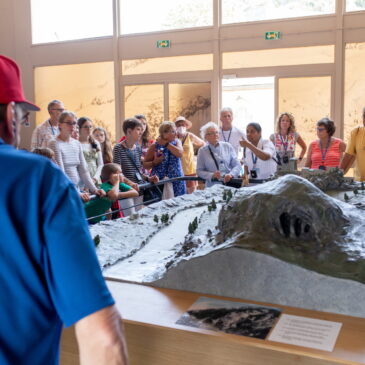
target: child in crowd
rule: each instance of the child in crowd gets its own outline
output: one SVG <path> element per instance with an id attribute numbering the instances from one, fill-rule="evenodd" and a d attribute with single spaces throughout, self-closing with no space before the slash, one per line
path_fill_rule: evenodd
<path id="1" fill-rule="evenodd" d="M 119 165 L 114 163 L 109 163 L 104 165 L 101 171 L 101 177 L 103 182 L 100 188 L 105 191 L 106 197 L 92 200 L 84 205 L 87 217 L 89 218 L 108 212 L 112 206 L 112 202 L 120 199 L 137 197 L 139 195 L 137 191 L 128 185 L 126 184 L 127 180 L 122 173 Z M 103 220 L 103 216 L 91 220 L 90 223 L 96 223 Z"/>
<path id="2" fill-rule="evenodd" d="M 45 157 L 50 159 L 51 160 L 55 163 L 56 163 L 55 159 L 55 155 L 53 150 L 47 147 L 43 147 L 45 148 L 34 148 L 31 152 L 36 154 L 41 155 Z"/>

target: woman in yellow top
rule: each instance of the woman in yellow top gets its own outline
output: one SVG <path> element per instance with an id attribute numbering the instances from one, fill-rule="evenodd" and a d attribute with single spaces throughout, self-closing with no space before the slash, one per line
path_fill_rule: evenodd
<path id="1" fill-rule="evenodd" d="M 194 157 L 194 145 L 200 147 L 204 145 L 204 141 L 192 133 L 187 131 L 189 129 L 192 127 L 192 123 L 183 116 L 176 117 L 175 123 L 177 130 L 177 136 L 180 140 L 182 144 L 183 148 L 182 165 L 183 171 L 185 176 L 196 176 L 196 161 Z M 197 181 L 186 181 L 187 193 L 193 193 L 196 189 L 197 185 Z"/>

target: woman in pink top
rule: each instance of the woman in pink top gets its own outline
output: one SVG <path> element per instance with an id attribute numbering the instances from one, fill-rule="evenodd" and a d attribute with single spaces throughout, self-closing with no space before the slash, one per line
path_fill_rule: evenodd
<path id="1" fill-rule="evenodd" d="M 317 132 L 318 140 L 312 142 L 309 147 L 308 152 L 306 163 L 306 167 L 314 169 L 320 169 L 325 170 L 332 167 L 339 167 L 342 155 L 346 148 L 346 144 L 340 139 L 333 137 L 336 128 L 333 121 L 327 118 L 323 118 L 317 122 Z"/>

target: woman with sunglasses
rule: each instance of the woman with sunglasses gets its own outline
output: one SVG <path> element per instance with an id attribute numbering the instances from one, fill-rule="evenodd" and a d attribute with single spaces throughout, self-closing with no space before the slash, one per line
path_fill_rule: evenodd
<path id="1" fill-rule="evenodd" d="M 317 122 L 317 132 L 318 140 L 312 142 L 309 147 L 305 166 L 314 169 L 326 170 L 332 167 L 339 167 L 342 156 L 346 148 L 346 144 L 341 139 L 333 137 L 336 129 L 334 122 L 328 118 L 323 118 Z"/>
<path id="2" fill-rule="evenodd" d="M 90 192 L 101 196 L 106 195 L 104 191 L 97 188 L 94 183 L 89 173 L 80 142 L 71 137 L 77 126 L 77 119 L 75 114 L 70 111 L 64 111 L 59 118 L 59 128 L 60 132 L 56 139 L 49 141 L 49 147 L 55 152 L 55 160 L 61 169 L 75 185 L 78 190 L 82 183 Z M 80 192 L 81 200 L 88 201 L 89 197 L 87 193 Z"/>
<path id="3" fill-rule="evenodd" d="M 92 178 L 95 183 L 100 184 L 101 180 L 100 176 L 103 165 L 103 159 L 100 145 L 98 141 L 94 138 L 92 134 L 93 124 L 90 118 L 84 117 L 80 117 L 77 122 L 79 129 L 79 141 L 81 145 L 85 159 L 87 163 L 89 172 Z"/>

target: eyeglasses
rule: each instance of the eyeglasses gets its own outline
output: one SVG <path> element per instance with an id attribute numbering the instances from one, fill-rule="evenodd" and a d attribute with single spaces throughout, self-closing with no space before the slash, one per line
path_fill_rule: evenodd
<path id="1" fill-rule="evenodd" d="M 322 132 L 320 131 L 324 131 L 327 129 L 323 127 L 323 128 L 318 127 L 317 130 L 317 131 Z"/>
<path id="2" fill-rule="evenodd" d="M 92 126 L 83 126 L 80 128 L 84 128 L 91 129 L 94 127 Z"/>
<path id="3" fill-rule="evenodd" d="M 166 131 L 163 133 L 176 134 L 176 130 L 169 130 L 167 131 Z"/>
<path id="4" fill-rule="evenodd" d="M 28 127 L 30 125 L 29 120 L 30 113 L 28 112 L 24 115 L 23 115 L 20 121 L 20 124 Z"/>
<path id="5" fill-rule="evenodd" d="M 62 122 L 60 123 L 66 124 L 70 126 L 74 126 L 78 123 L 76 122 Z"/>
<path id="6" fill-rule="evenodd" d="M 217 131 L 212 132 L 206 133 L 206 136 L 214 135 L 218 135 L 220 133 Z"/>
<path id="7" fill-rule="evenodd" d="M 49 110 L 59 111 L 57 112 L 62 112 L 66 109 L 60 108 L 56 108 L 52 109 Z"/>

